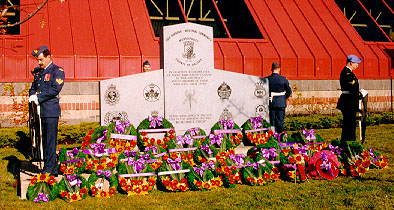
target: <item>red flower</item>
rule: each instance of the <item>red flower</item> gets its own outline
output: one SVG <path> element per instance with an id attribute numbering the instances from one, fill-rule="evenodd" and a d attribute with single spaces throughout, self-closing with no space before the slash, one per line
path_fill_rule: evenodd
<path id="1" fill-rule="evenodd" d="M 143 137 L 143 141 L 146 142 L 150 139 L 147 137 Z"/>
<path id="2" fill-rule="evenodd" d="M 101 191 L 100 196 L 102 197 L 106 197 L 107 195 L 106 191 Z"/>
<path id="3" fill-rule="evenodd" d="M 33 177 L 31 180 L 31 184 L 33 184 L 33 185 L 37 183 L 37 177 Z"/>
<path id="4" fill-rule="evenodd" d="M 177 185 L 179 183 L 178 180 L 173 180 L 172 183 L 173 185 Z"/>
<path id="5" fill-rule="evenodd" d="M 307 179 L 306 175 L 301 175 L 301 180 L 303 181 Z"/>
<path id="6" fill-rule="evenodd" d="M 258 179 L 257 182 L 258 185 L 260 185 L 264 183 L 265 182 L 261 179 Z"/>
<path id="7" fill-rule="evenodd" d="M 158 145 L 162 144 L 162 140 L 160 139 L 158 139 L 157 142 Z"/>
<path id="8" fill-rule="evenodd" d="M 98 164 L 99 162 L 99 160 L 95 160 L 97 159 L 93 160 L 93 164 Z"/>
<path id="9" fill-rule="evenodd" d="M 74 168 L 69 168 L 67 171 L 68 174 L 73 174 L 74 172 Z"/>
<path id="10" fill-rule="evenodd" d="M 198 187 L 201 187 L 202 184 L 201 181 L 196 181 L 195 185 Z"/>
<path id="11" fill-rule="evenodd" d="M 209 183 L 205 183 L 204 186 L 205 189 L 209 189 L 210 188 L 210 184 Z"/>
<path id="12" fill-rule="evenodd" d="M 46 174 L 41 174 L 39 178 L 41 181 L 45 180 L 46 178 Z"/>
<path id="13" fill-rule="evenodd" d="M 171 185 L 171 189 L 174 191 L 176 191 L 178 189 L 177 185 Z"/>
<path id="14" fill-rule="evenodd" d="M 154 144 L 153 143 L 155 142 L 155 138 L 151 138 L 150 141 L 150 143 Z"/>
<path id="15" fill-rule="evenodd" d="M 94 194 L 96 194 L 98 189 L 94 186 L 91 188 L 91 192 Z"/>
<path id="16" fill-rule="evenodd" d="M 183 178 L 179 181 L 182 183 L 187 183 L 187 179 L 185 178 Z"/>
<path id="17" fill-rule="evenodd" d="M 149 191 L 149 187 L 147 185 L 143 185 L 142 188 L 143 191 Z"/>
<path id="18" fill-rule="evenodd" d="M 310 158 L 306 155 L 304 156 L 304 160 L 307 162 L 309 159 Z"/>
<path id="19" fill-rule="evenodd" d="M 154 179 L 150 179 L 148 182 L 148 185 L 151 186 L 155 185 L 155 181 L 156 182 Z"/>
<path id="20" fill-rule="evenodd" d="M 181 158 L 182 160 L 186 160 L 187 159 L 187 155 L 183 154 L 182 153 Z"/>
<path id="21" fill-rule="evenodd" d="M 141 132 L 142 137 L 143 136 L 146 136 L 148 134 L 145 132 Z"/>
<path id="22" fill-rule="evenodd" d="M 94 129 L 91 129 L 88 134 L 89 135 L 91 135 L 94 131 Z"/>
<path id="23" fill-rule="evenodd" d="M 289 157 L 289 159 L 290 163 L 294 163 L 295 161 L 293 157 Z"/>
<path id="24" fill-rule="evenodd" d="M 125 146 L 126 142 L 127 141 L 121 141 L 121 146 Z"/>
<path id="25" fill-rule="evenodd" d="M 88 164 L 86 167 L 87 170 L 89 170 L 93 168 L 93 165 L 92 164 Z"/>
<path id="26" fill-rule="evenodd" d="M 132 185 L 136 185 L 137 184 L 137 180 L 130 180 L 130 184 Z"/>
<path id="27" fill-rule="evenodd" d="M 88 188 L 85 187 L 81 188 L 80 193 L 81 194 L 86 194 L 87 193 L 87 189 Z"/>
<path id="28" fill-rule="evenodd" d="M 74 193 L 71 197 L 72 201 L 73 199 L 74 201 L 78 199 L 78 196 L 75 194 Z"/>
<path id="29" fill-rule="evenodd" d="M 268 173 L 265 173 L 263 176 L 264 179 L 267 180 L 271 177 L 270 176 Z"/>
<path id="30" fill-rule="evenodd" d="M 361 166 L 359 168 L 358 166 L 357 172 L 360 174 L 365 173 L 365 168 Z"/>
<path id="31" fill-rule="evenodd" d="M 186 187 L 182 185 L 180 185 L 179 188 L 181 191 L 185 191 L 186 189 Z"/>
<path id="32" fill-rule="evenodd" d="M 126 187 L 126 191 L 131 191 L 132 190 L 132 186 L 131 185 L 127 185 Z"/>
<path id="33" fill-rule="evenodd" d="M 272 168 L 272 170 L 275 174 L 279 173 L 279 169 L 277 167 L 273 167 L 275 168 Z"/>
<path id="34" fill-rule="evenodd" d="M 222 173 L 222 169 L 220 168 L 216 168 L 216 172 L 218 173 Z"/>
<path id="35" fill-rule="evenodd" d="M 67 166 L 63 164 L 61 164 L 60 169 L 60 171 L 65 172 L 66 169 L 67 171 Z"/>
<path id="36" fill-rule="evenodd" d="M 83 166 L 83 162 L 78 162 L 77 165 L 78 168 L 81 168 Z"/>
<path id="37" fill-rule="evenodd" d="M 169 140 L 169 138 L 168 137 L 164 137 L 163 140 L 166 144 Z"/>
<path id="38" fill-rule="evenodd" d="M 126 180 L 125 179 L 121 179 L 123 180 L 120 180 L 120 183 L 121 187 L 125 187 L 127 184 Z"/>
<path id="39" fill-rule="evenodd" d="M 297 156 L 296 159 L 298 162 L 302 160 L 302 157 L 301 156 Z"/>
<path id="40" fill-rule="evenodd" d="M 172 130 L 169 130 L 170 135 L 171 134 L 174 134 L 175 132 L 175 131 L 171 129 Z"/>
<path id="41" fill-rule="evenodd" d="M 163 180 L 163 184 L 166 186 L 168 186 L 172 183 L 168 180 Z"/>
<path id="42" fill-rule="evenodd" d="M 193 159 L 193 154 L 189 154 L 187 155 L 189 159 Z"/>
<path id="43" fill-rule="evenodd" d="M 253 177 L 248 177 L 247 180 L 248 182 L 253 183 L 254 183 L 254 181 Z"/>
<path id="44" fill-rule="evenodd" d="M 163 149 L 167 149 L 167 145 L 163 145 L 162 147 Z"/>
<path id="45" fill-rule="evenodd" d="M 97 168 L 97 170 L 103 170 L 104 168 L 104 166 L 102 165 L 98 165 Z"/>
<path id="46" fill-rule="evenodd" d="M 206 159 L 205 158 L 201 158 L 200 162 L 201 161 L 203 163 L 207 162 L 206 161 Z"/>
<path id="47" fill-rule="evenodd" d="M 67 197 L 68 193 L 66 191 L 62 191 L 61 193 L 61 197 L 64 197 L 62 198 Z"/>
<path id="48" fill-rule="evenodd" d="M 360 166 L 362 164 L 362 160 L 357 160 L 356 162 L 356 166 Z"/>
<path id="49" fill-rule="evenodd" d="M 114 167 L 114 163 L 112 162 L 108 162 L 107 165 L 107 167 Z"/>
<path id="50" fill-rule="evenodd" d="M 364 168 L 368 168 L 370 165 L 371 163 L 368 159 L 366 162 L 365 160 L 362 164 L 362 165 Z"/>
<path id="51" fill-rule="evenodd" d="M 299 154 L 299 150 L 298 149 L 294 149 L 293 152 L 295 154 Z"/>
<path id="52" fill-rule="evenodd" d="M 54 177 L 52 176 L 51 176 L 48 181 L 48 184 L 52 185 L 56 183 L 56 181 Z"/>
<path id="53" fill-rule="evenodd" d="M 115 188 L 111 187 L 110 189 L 109 187 L 109 194 L 111 195 L 115 193 Z"/>
<path id="54" fill-rule="evenodd" d="M 176 136 L 173 135 L 170 135 L 169 138 L 172 139 Z"/>
<path id="55" fill-rule="evenodd" d="M 141 180 L 137 180 L 137 185 L 142 185 L 143 183 L 143 181 Z"/>

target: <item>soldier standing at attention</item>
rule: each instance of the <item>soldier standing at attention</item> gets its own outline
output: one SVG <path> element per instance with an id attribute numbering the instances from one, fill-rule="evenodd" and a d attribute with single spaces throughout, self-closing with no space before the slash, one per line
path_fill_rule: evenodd
<path id="1" fill-rule="evenodd" d="M 277 62 L 273 62 L 272 67 L 272 74 L 267 77 L 269 81 L 269 85 L 270 101 L 269 105 L 270 117 L 270 121 L 271 125 L 275 127 L 275 132 L 280 133 L 283 131 L 283 126 L 285 117 L 286 99 L 290 97 L 292 93 L 288 80 L 284 76 L 279 75 L 280 71 L 280 66 Z"/>
<path id="2" fill-rule="evenodd" d="M 151 66 L 148 60 L 146 60 L 143 64 L 142 66 L 143 72 L 147 72 L 150 71 L 151 67 Z"/>
<path id="3" fill-rule="evenodd" d="M 42 130 L 42 139 L 44 151 L 44 167 L 41 173 L 49 173 L 56 176 L 58 173 L 56 159 L 56 145 L 58 129 L 58 120 L 61 115 L 61 111 L 59 101 L 59 94 L 64 84 L 65 74 L 62 68 L 52 63 L 51 55 L 47 46 L 41 46 L 33 51 L 32 54 L 37 60 L 39 67 L 36 67 L 32 72 L 34 79 L 29 90 L 29 102 L 33 102 L 40 106 L 40 114 Z"/>
<path id="4" fill-rule="evenodd" d="M 344 143 L 347 141 L 356 141 L 355 129 L 356 131 L 356 114 L 359 109 L 359 99 L 362 99 L 362 95 L 359 90 L 359 85 L 358 80 L 353 71 L 357 69 L 360 62 L 361 62 L 361 58 L 354 55 L 348 55 L 346 65 L 340 75 L 340 84 L 342 93 L 338 101 L 337 106 L 338 109 L 341 110 L 343 117 L 343 122 L 342 129 L 341 142 Z"/>

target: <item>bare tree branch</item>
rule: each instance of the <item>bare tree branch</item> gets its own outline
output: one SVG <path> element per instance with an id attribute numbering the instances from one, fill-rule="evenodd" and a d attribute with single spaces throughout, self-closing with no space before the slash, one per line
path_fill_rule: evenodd
<path id="1" fill-rule="evenodd" d="M 38 7 L 37 8 L 34 12 L 30 14 L 23 20 L 15 23 L 4 25 L 0 25 L 0 29 L 3 28 L 7 28 L 19 25 L 25 22 L 34 16 L 39 10 L 45 6 L 48 1 L 49 0 L 44 0 L 44 2 Z"/>

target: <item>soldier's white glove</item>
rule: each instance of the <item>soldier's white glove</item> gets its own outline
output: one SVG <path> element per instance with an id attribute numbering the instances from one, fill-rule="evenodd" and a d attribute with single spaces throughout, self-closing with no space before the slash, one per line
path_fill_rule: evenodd
<path id="1" fill-rule="evenodd" d="M 35 95 L 31 95 L 28 100 L 29 100 L 29 103 L 34 102 L 37 106 L 39 104 L 37 95 L 33 94 Z"/>
<path id="2" fill-rule="evenodd" d="M 364 98 L 368 93 L 365 89 L 361 89 L 360 92 L 361 93 Z"/>

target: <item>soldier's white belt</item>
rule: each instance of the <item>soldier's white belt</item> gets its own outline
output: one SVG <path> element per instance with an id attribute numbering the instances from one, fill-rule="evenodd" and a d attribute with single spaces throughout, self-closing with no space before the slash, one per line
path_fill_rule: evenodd
<path id="1" fill-rule="evenodd" d="M 285 95 L 286 92 L 271 92 L 271 94 L 270 92 L 271 96 L 280 96 Z"/>
<path id="2" fill-rule="evenodd" d="M 350 91 L 342 91 L 342 94 L 350 94 Z"/>

